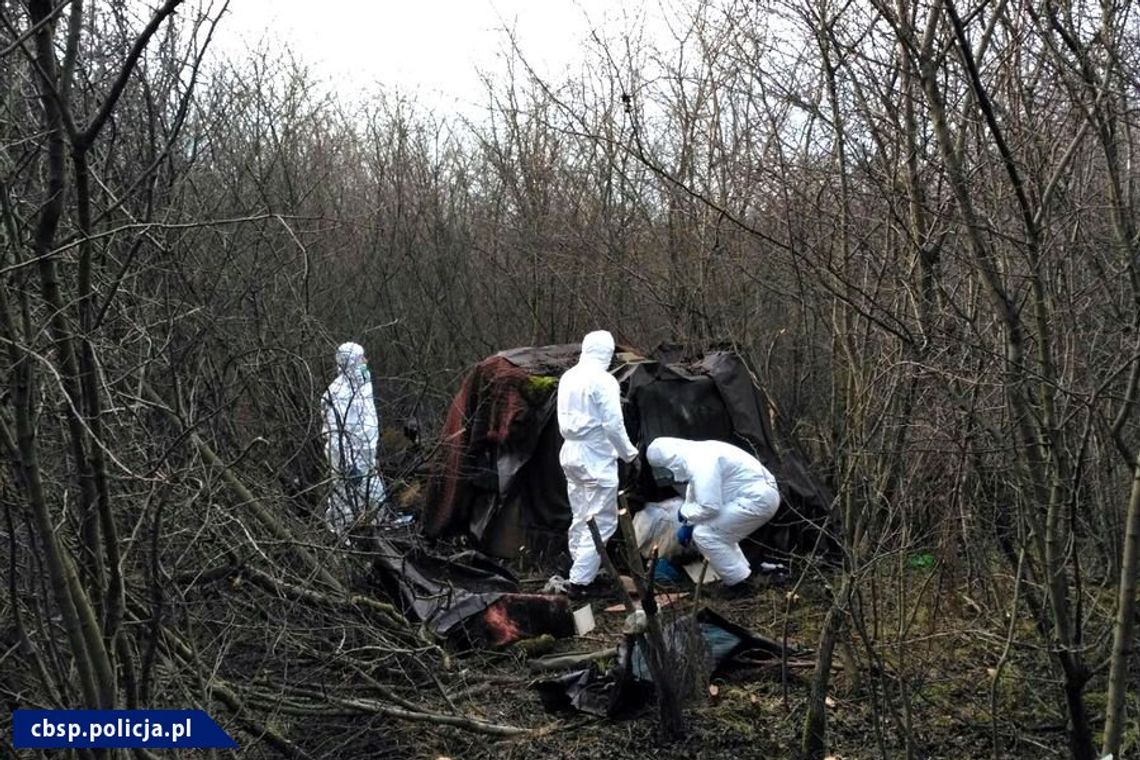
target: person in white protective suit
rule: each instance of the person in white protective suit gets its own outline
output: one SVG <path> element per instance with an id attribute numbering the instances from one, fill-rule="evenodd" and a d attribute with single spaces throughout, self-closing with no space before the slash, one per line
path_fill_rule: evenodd
<path id="1" fill-rule="evenodd" d="M 684 545 L 692 541 L 723 581 L 723 592 L 729 595 L 746 590 L 751 568 L 738 543 L 771 519 L 777 511 L 780 501 L 777 483 L 772 473 L 752 455 L 733 445 L 719 441 L 694 441 L 669 437 L 661 437 L 654 440 L 647 449 L 646 460 L 653 469 L 667 469 L 675 482 L 686 484 L 684 501 L 679 511 L 680 526 L 677 539 Z"/>
<path id="2" fill-rule="evenodd" d="M 376 465 L 380 428 L 364 350 L 359 344 L 349 342 L 338 346 L 335 356 L 338 376 L 328 387 L 321 400 L 324 423 L 323 429 L 333 480 L 325 517 L 329 529 L 341 536 L 370 512 L 373 517 L 369 524 L 375 524 L 379 509 L 385 501 L 385 487 Z"/>
<path id="3" fill-rule="evenodd" d="M 564 443 L 560 452 L 560 462 L 566 477 L 572 520 L 568 533 L 569 549 L 572 562 L 569 577 L 571 596 L 583 595 L 586 587 L 596 579 L 602 562 L 586 522 L 593 517 L 604 543 L 612 536 L 617 526 L 617 498 L 619 483 L 617 458 L 631 463 L 638 455 L 637 447 L 630 441 L 623 422 L 619 383 L 608 371 L 616 347 L 609 331 L 595 331 L 584 336 L 579 362 L 563 374 L 559 382 L 557 397 L 557 417 Z"/>

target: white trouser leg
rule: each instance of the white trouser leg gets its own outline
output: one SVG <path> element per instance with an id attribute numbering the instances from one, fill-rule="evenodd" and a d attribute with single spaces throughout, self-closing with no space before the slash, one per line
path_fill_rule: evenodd
<path id="1" fill-rule="evenodd" d="M 746 580 L 752 571 L 738 543 L 768 522 L 774 515 L 779 505 L 779 494 L 773 489 L 766 489 L 758 498 L 738 499 L 726 505 L 716 517 L 695 527 L 693 534 L 694 542 L 726 585 L 732 585 Z"/>
<path id="2" fill-rule="evenodd" d="M 572 563 L 568 579 L 574 584 L 587 585 L 595 579 L 600 569 L 601 558 L 597 551 L 587 523 L 588 519 L 593 516 L 604 544 L 614 533 L 617 526 L 617 485 L 601 485 L 568 480 L 568 492 L 573 518 L 568 534 L 569 549 Z"/>
<path id="3" fill-rule="evenodd" d="M 717 530 L 715 520 L 694 527 L 693 539 L 698 549 L 708 561 L 710 566 L 722 580 L 725 585 L 734 585 L 748 578 L 750 574 L 750 567 L 737 541 Z"/>

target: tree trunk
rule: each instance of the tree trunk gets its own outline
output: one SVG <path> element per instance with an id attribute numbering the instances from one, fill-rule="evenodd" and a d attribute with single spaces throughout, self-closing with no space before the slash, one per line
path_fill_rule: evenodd
<path id="1" fill-rule="evenodd" d="M 845 575 L 838 593 L 825 619 L 821 634 L 801 742 L 801 757 L 805 760 L 823 760 L 826 754 L 826 699 L 830 686 L 830 678 L 834 653 L 846 611 L 850 585 L 849 576 Z"/>
<path id="2" fill-rule="evenodd" d="M 1128 669 L 1133 651 L 1133 635 L 1136 604 L 1137 570 L 1140 541 L 1140 456 L 1138 454 L 1128 508 L 1119 586 L 1119 594 L 1106 704 L 1106 721 L 1101 754 L 1115 756 L 1119 754 L 1124 721 L 1124 701 L 1129 688 Z"/>

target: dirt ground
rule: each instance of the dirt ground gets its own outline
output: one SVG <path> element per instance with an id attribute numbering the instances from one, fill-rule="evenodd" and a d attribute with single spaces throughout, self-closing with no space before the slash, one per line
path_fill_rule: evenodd
<path id="1" fill-rule="evenodd" d="M 1064 717 L 1047 655 L 1039 648 L 1030 625 L 1018 621 L 996 684 L 994 678 L 1011 627 L 1000 606 L 1002 578 L 995 574 L 988 596 L 995 611 L 987 612 L 983 593 L 971 584 L 941 575 L 939 568 L 922 568 L 869 584 L 874 598 L 860 598 L 865 631 L 848 630 L 838 651 L 828 704 L 829 753 L 840 760 L 907 756 L 905 734 L 910 734 L 912 758 L 1038 758 L 1067 756 Z M 785 681 L 779 664 L 714 677 L 715 695 L 686 707 L 686 738 L 670 743 L 661 740 L 655 707 L 630 720 L 607 720 L 576 713 L 548 714 L 531 685 L 536 677 L 526 668 L 526 655 L 516 647 L 497 653 L 477 653 L 459 657 L 458 666 L 469 670 L 472 684 L 459 705 L 470 714 L 495 722 L 534 729 L 530 735 L 501 740 L 433 726 L 428 730 L 396 729 L 390 756 L 436 758 L 560 758 L 583 757 L 707 758 L 794 757 L 799 746 L 813 655 L 795 659 Z M 750 599 L 708 604 L 734 623 L 773 638 L 786 636 L 790 645 L 813 651 L 829 604 L 828 574 L 813 573 L 796 586 L 762 588 Z M 590 651 L 617 644 L 624 615 L 600 611 L 602 607 L 616 603 L 617 597 L 593 603 L 598 629 L 586 637 L 559 641 L 555 652 Z M 1098 722 L 1096 698 L 1103 689 L 1095 681 L 1089 691 L 1090 711 Z M 488 674 L 495 682 L 479 684 Z"/>

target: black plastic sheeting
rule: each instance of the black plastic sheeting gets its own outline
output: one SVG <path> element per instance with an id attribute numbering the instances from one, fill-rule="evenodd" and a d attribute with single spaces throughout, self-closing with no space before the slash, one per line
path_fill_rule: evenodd
<path id="1" fill-rule="evenodd" d="M 655 698 L 655 689 L 644 654 L 644 635 L 635 639 L 627 638 L 619 648 L 615 663 L 604 674 L 595 664 L 559 677 L 540 681 L 535 684 L 545 708 L 553 712 L 573 710 L 601 717 L 628 717 L 638 712 Z M 734 624 L 709 608 L 702 608 L 695 616 L 700 628 L 700 641 L 705 650 L 702 654 L 686 650 L 693 638 L 685 633 L 686 626 L 691 625 L 691 617 L 674 621 L 662 631 L 668 656 L 676 660 L 683 657 L 689 659 L 701 654 L 711 661 L 711 676 L 722 675 L 737 667 L 754 664 L 758 660 L 779 660 L 784 651 L 779 643 Z M 801 657 L 804 653 L 797 650 L 795 654 Z"/>
<path id="2" fill-rule="evenodd" d="M 497 563 L 471 550 L 447 557 L 434 554 L 423 547 L 413 538 L 394 538 L 376 537 L 376 559 L 374 566 L 377 580 L 405 615 L 423 622 L 438 636 L 448 636 L 464 621 L 481 613 L 504 596 L 518 591 L 519 583 L 511 572 Z"/>
<path id="3" fill-rule="evenodd" d="M 428 551 L 412 536 L 374 538 L 372 545 L 378 557 L 373 566 L 375 580 L 407 617 L 423 622 L 435 634 L 456 647 L 481 649 L 503 647 L 522 639 L 548 634 L 557 638 L 574 636 L 575 628 L 571 606 L 566 596 L 520 592 L 518 581 L 505 567 L 474 551 L 466 551 L 446 557 Z"/>

